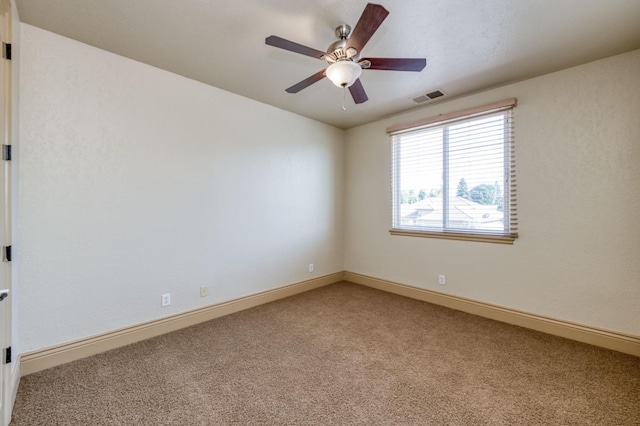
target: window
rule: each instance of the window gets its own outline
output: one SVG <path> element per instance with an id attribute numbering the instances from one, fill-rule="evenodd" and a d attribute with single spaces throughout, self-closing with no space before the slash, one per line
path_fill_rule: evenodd
<path id="1" fill-rule="evenodd" d="M 485 241 L 489 242 L 512 243 L 517 236 L 513 126 L 513 109 L 517 102 L 515 98 L 488 105 L 389 128 L 392 141 L 392 175 L 393 213 L 392 234 Z"/>

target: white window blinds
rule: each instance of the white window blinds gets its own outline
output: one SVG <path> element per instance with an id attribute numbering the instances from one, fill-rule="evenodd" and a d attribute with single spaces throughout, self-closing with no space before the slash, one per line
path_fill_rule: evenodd
<path id="1" fill-rule="evenodd" d="M 492 104 L 387 129 L 392 138 L 392 160 L 393 230 L 410 231 L 443 234 L 456 234 L 504 237 L 511 240 L 517 237 L 517 220 L 513 112 L 516 102 L 515 98 Z"/>

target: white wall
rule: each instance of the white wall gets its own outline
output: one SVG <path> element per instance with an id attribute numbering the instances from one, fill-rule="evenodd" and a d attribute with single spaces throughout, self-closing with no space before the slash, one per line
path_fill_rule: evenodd
<path id="1" fill-rule="evenodd" d="M 640 50 L 431 106 L 350 130 L 347 134 L 345 205 L 345 270 L 561 319 L 640 336 L 640 141 Z M 388 235 L 391 221 L 390 147 L 385 127 L 517 96 L 519 104 L 515 111 L 519 228 L 520 237 L 513 246 Z M 446 274 L 447 286 L 438 285 L 437 274 Z"/>
<path id="2" fill-rule="evenodd" d="M 343 165 L 343 131 L 52 34 L 21 23 L 19 194 L 16 268 L 20 270 L 17 318 L 18 354 L 344 269 L 539 314 L 640 335 L 640 223 L 640 170 L 640 50 L 474 95 L 440 103 L 348 131 Z M 390 236 L 391 209 L 389 144 L 385 127 L 514 96 L 520 100 L 515 112 L 517 145 L 520 237 L 513 246 Z M 172 292 L 173 306 L 160 309 L 160 293 Z M 199 298 L 198 287 L 208 284 L 212 296 Z M 437 274 L 447 275 L 447 287 L 437 285 Z M 308 262 L 317 266 L 314 275 L 307 272 Z"/>
<path id="3" fill-rule="evenodd" d="M 19 315 L 20 353 L 343 270 L 343 131 L 50 33 L 21 23 L 21 73 L 20 232 L 20 308 Z M 160 294 L 172 293 L 172 307 L 160 308 Z M 199 286 L 209 285 L 210 297 L 199 298 Z M 308 263 L 315 263 L 315 273 L 308 273 Z"/>

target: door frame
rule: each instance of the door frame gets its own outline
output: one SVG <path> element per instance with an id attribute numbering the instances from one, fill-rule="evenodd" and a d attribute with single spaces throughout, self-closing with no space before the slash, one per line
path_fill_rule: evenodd
<path id="1" fill-rule="evenodd" d="M 12 234 L 11 212 L 12 208 L 12 185 L 11 181 L 12 173 L 11 161 L 0 158 L 0 245 L 2 249 L 2 261 L 0 265 L 0 289 L 9 289 L 9 296 L 0 303 L 0 349 L 2 356 L 0 360 L 0 425 L 9 425 L 16 387 L 13 378 L 15 370 L 15 355 L 9 355 L 10 361 L 6 362 L 6 350 L 11 347 L 12 339 L 12 270 L 10 258 L 7 258 L 4 247 L 11 246 Z M 12 5 L 10 0 L 0 0 L 0 49 L 2 53 L 0 60 L 0 120 L 0 130 L 2 145 L 12 145 L 12 70 L 11 56 L 7 57 L 3 43 L 10 45 L 12 41 Z"/>

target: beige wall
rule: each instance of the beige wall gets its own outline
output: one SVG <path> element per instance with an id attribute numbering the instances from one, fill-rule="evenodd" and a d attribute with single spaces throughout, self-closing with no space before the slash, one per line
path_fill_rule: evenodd
<path id="1" fill-rule="evenodd" d="M 640 336 L 640 143 L 640 50 L 628 53 L 503 87 L 441 103 L 349 130 L 347 134 L 345 203 L 345 270 L 538 314 Z M 515 113 L 519 225 L 520 237 L 513 246 L 394 236 L 388 235 L 391 219 L 390 143 L 384 129 L 389 126 L 479 105 L 515 96 L 520 101 Z M 446 274 L 446 286 L 438 286 L 438 274 Z"/>
<path id="2" fill-rule="evenodd" d="M 18 317 L 19 352 L 34 350 L 343 270 L 342 205 L 344 131 L 52 34 L 21 23 L 21 121 L 19 234 L 20 306 Z M 172 294 L 172 306 L 161 309 L 160 298 L 162 293 Z M 209 298 L 199 298 L 199 286 L 209 286 Z M 308 273 L 308 263 L 315 263 L 315 273 Z"/>
<path id="3" fill-rule="evenodd" d="M 640 228 L 638 224 L 640 168 L 640 50 L 512 85 L 445 102 L 346 131 L 342 131 L 67 39 L 22 23 L 19 177 L 19 309 L 15 326 L 21 341 L 16 352 L 33 350 L 344 269 L 355 272 L 540 314 L 632 334 L 640 334 Z M 509 97 L 518 97 L 516 120 L 520 237 L 513 246 L 390 236 L 390 152 L 386 126 L 474 106 Z M 173 306 L 160 309 L 160 293 L 172 292 Z M 209 285 L 211 297 L 199 299 L 198 287 Z M 437 285 L 437 274 L 447 275 L 447 286 Z M 315 274 L 307 273 L 307 263 L 315 263 Z"/>

